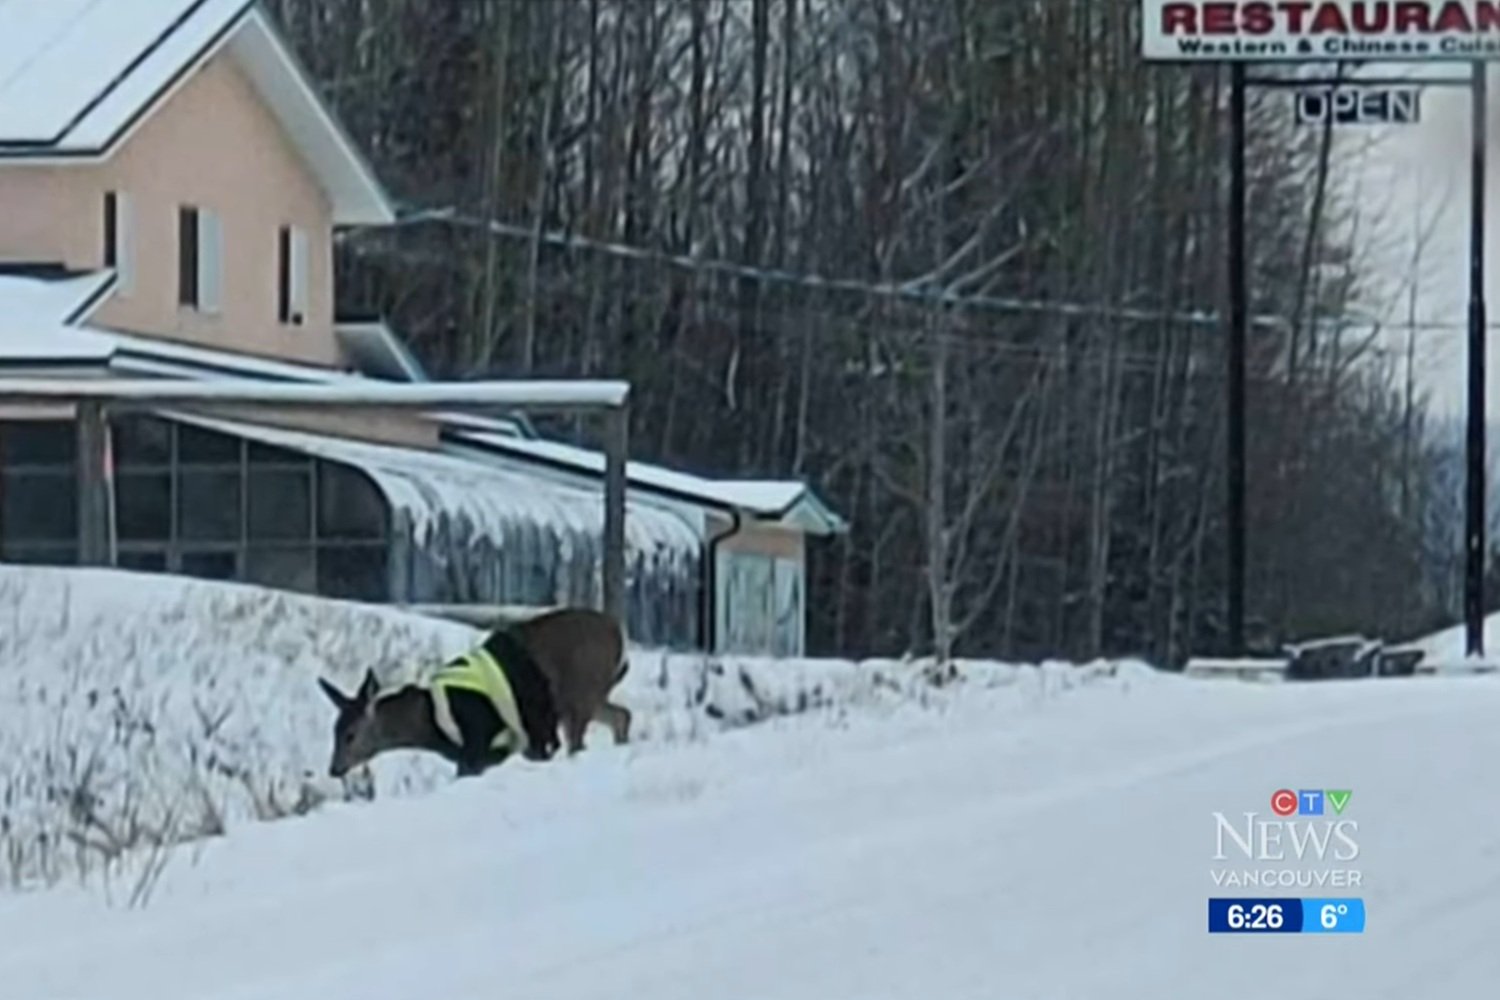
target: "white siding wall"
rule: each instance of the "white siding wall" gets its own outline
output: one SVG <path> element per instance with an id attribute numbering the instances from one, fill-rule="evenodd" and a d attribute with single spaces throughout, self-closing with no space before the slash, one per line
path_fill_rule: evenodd
<path id="1" fill-rule="evenodd" d="M 716 652 L 785 657 L 801 656 L 805 651 L 805 567 L 800 559 L 720 550 L 716 556 L 715 579 L 715 627 L 714 648 Z"/>

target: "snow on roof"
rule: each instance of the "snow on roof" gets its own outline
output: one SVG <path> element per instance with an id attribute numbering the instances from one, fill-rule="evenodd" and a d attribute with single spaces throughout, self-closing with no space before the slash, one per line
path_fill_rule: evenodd
<path id="1" fill-rule="evenodd" d="M 169 418 L 356 467 L 370 475 L 392 506 L 408 514 L 420 542 L 437 529 L 441 513 L 463 514 L 493 538 L 501 538 L 504 523 L 519 521 L 556 526 L 569 531 L 598 536 L 603 530 L 603 492 L 541 480 L 444 453 L 370 443 L 175 412 L 163 412 Z M 702 537 L 687 520 L 667 510 L 648 504 L 628 502 L 625 523 L 627 549 L 650 554 L 669 549 L 690 557 L 702 547 Z"/>
<path id="2" fill-rule="evenodd" d="M 195 55 L 250 6 L 246 0 L 63 0 L 0 0 L 0 22 L 6 27 L 0 38 L 0 142 L 54 147 L 59 150 L 98 148 L 73 134 L 81 131 L 97 137 L 116 102 L 113 97 L 123 91 L 136 93 L 136 105 L 150 101 Z"/>
<path id="3" fill-rule="evenodd" d="M 253 0 L 0 0 L 0 156 L 86 160 L 107 154 L 134 129 L 155 106 L 218 52 L 228 50 L 306 159 L 330 197 L 336 224 L 385 224 L 394 220 L 394 209 L 370 168 L 310 85 L 300 65 Z"/>
<path id="4" fill-rule="evenodd" d="M 116 331 L 75 325 L 91 305 L 98 302 L 115 280 L 111 270 L 52 277 L 38 276 L 45 268 L 18 269 L 9 273 L 0 265 L 0 364 L 10 361 L 89 361 L 107 365 L 113 370 L 130 373 L 185 377 L 238 375 L 278 381 L 313 382 L 365 381 L 358 373 L 238 353 Z M 0 12 L 4 4 L 12 0 L 0 0 Z"/>
<path id="5" fill-rule="evenodd" d="M 844 520 L 823 504 L 806 484 L 795 481 L 715 480 L 631 460 L 627 465 L 627 478 L 635 485 L 718 507 L 746 511 L 760 518 L 782 520 L 816 533 L 836 533 L 845 529 Z M 550 464 L 591 476 L 603 476 L 606 456 L 599 452 L 560 442 L 510 437 L 496 434 L 464 432 L 454 437 L 481 444 L 502 453 Z"/>
<path id="6" fill-rule="evenodd" d="M 341 344 L 364 372 L 375 376 L 398 381 L 419 382 L 428 380 L 425 370 L 413 354 L 395 335 L 384 321 L 345 321 L 335 323 L 335 333 Z"/>
<path id="7" fill-rule="evenodd" d="M 191 378 L 241 376 L 273 381 L 340 383 L 347 381 L 369 381 L 356 374 L 340 370 L 144 337 L 101 331 L 99 335 L 108 338 L 116 348 L 109 367 L 120 372 Z"/>
<path id="8" fill-rule="evenodd" d="M 109 337 L 68 325 L 68 320 L 111 280 L 112 275 L 95 273 L 50 280 L 0 273 L 0 360 L 28 362 L 40 361 L 91 362 L 107 361 L 115 348 Z M 0 0 L 1 17 L 5 0 Z"/>

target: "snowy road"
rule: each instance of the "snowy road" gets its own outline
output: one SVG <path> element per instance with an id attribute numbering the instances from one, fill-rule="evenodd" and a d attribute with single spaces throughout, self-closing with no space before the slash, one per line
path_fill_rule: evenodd
<path id="1" fill-rule="evenodd" d="M 241 829 L 192 858 L 175 860 L 145 912 L 106 909 L 96 896 L 73 890 L 0 900 L 0 994 L 11 1000 L 469 1000 L 774 998 L 778 1000 L 1196 998 L 1490 998 L 1500 972 L 1500 802 L 1491 774 L 1500 754 L 1500 685 L 1485 679 L 1269 687 L 1165 681 L 1077 692 L 1022 713 L 992 713 L 982 694 L 953 712 L 788 721 L 689 745 L 607 749 L 562 765 L 519 765 L 424 798 L 342 807 L 306 819 Z M 1352 788 L 1369 925 L 1364 935 L 1241 937 L 1206 933 L 1206 900 L 1212 894 L 1213 811 L 1261 810 L 1278 787 Z"/>

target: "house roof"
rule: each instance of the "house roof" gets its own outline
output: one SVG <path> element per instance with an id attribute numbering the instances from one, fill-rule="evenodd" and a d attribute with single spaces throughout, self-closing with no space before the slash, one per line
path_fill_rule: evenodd
<path id="1" fill-rule="evenodd" d="M 0 0 L 0 161 L 95 162 L 109 156 L 145 118 L 212 57 L 228 51 L 290 137 L 331 200 L 335 225 L 385 224 L 395 220 L 394 209 L 372 170 L 317 94 L 295 56 L 254 0 Z"/>
<path id="2" fill-rule="evenodd" d="M 70 316 L 109 285 L 112 276 L 108 273 L 69 274 L 58 272 L 42 278 L 33 273 L 18 274 L 0 270 L 0 359 L 9 364 L 68 363 L 97 364 L 107 362 L 116 348 L 110 337 L 70 325 Z"/>
<path id="3" fill-rule="evenodd" d="M 760 520 L 772 521 L 820 536 L 846 532 L 848 523 L 822 501 L 806 483 L 792 480 L 715 480 L 632 460 L 627 463 L 627 479 L 634 485 L 667 496 L 724 510 L 738 510 Z M 599 452 L 556 441 L 517 437 L 487 432 L 449 431 L 447 435 L 453 441 L 475 445 L 508 457 L 527 460 L 591 478 L 603 477 L 606 456 Z"/>

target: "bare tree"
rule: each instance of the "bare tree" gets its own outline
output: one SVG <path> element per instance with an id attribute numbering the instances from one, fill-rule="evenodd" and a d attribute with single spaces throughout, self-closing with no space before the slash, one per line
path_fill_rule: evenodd
<path id="1" fill-rule="evenodd" d="M 1155 68 L 1139 60 L 1130 5 L 1070 0 L 606 0 L 476 0 L 433 7 L 415 0 L 271 0 L 321 84 L 402 201 L 448 220 L 347 237 L 340 248 L 345 306 L 382 310 L 436 372 L 622 373 L 640 388 L 632 440 L 645 456 L 722 475 L 805 475 L 854 521 L 852 536 L 812 548 L 814 645 L 854 650 L 1085 656 L 1129 650 L 1174 662 L 1223 638 L 1223 340 L 1209 316 L 1221 303 L 1226 89 L 1214 69 Z M 1404 580 L 1427 573 L 1446 516 L 1448 461 L 1401 372 L 1368 331 L 1345 322 L 1363 270 L 1356 206 L 1332 183 L 1349 155 L 1324 135 L 1291 129 L 1281 104 L 1259 96 L 1252 105 L 1250 175 L 1253 313 L 1285 320 L 1254 325 L 1251 356 L 1251 609 L 1275 638 L 1335 627 L 1386 628 L 1432 618 L 1447 598 L 1434 586 L 1398 607 Z"/>

